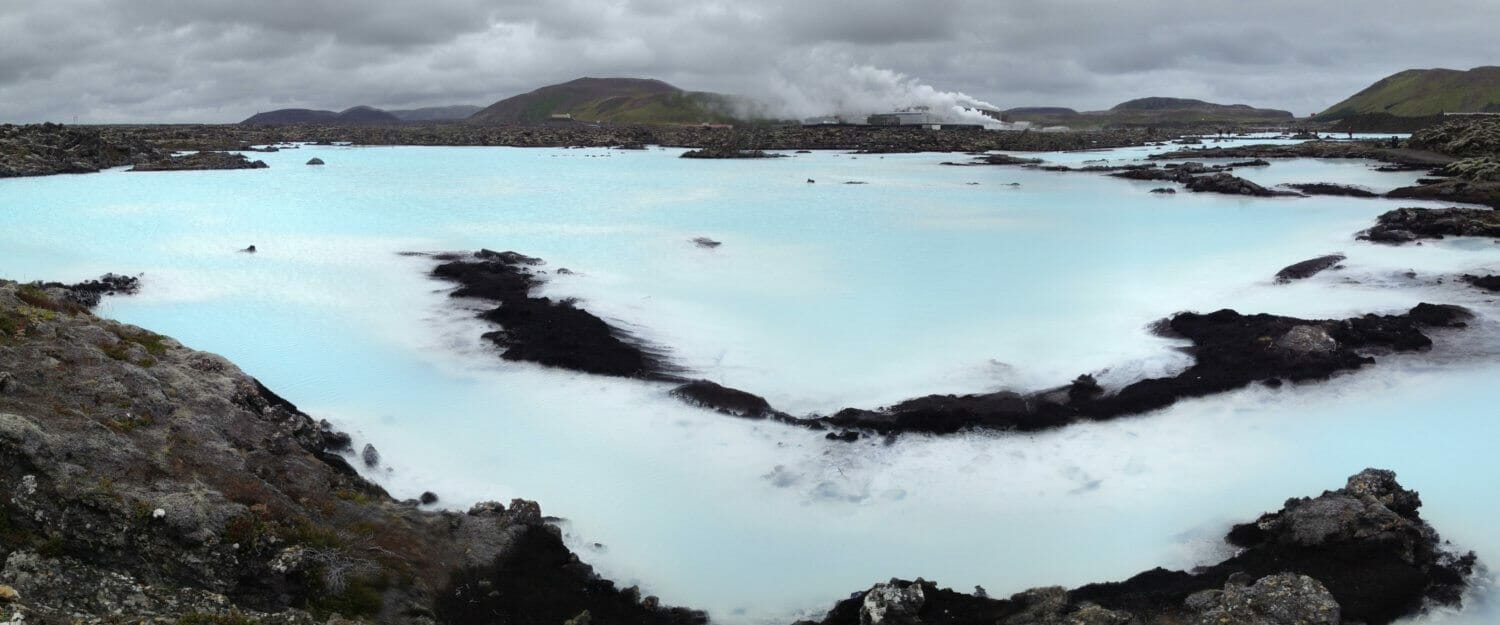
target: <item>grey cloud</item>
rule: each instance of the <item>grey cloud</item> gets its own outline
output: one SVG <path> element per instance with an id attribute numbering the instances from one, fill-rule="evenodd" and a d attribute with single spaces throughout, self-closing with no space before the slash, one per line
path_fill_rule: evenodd
<path id="1" fill-rule="evenodd" d="M 1500 22 L 1500 2 L 1459 0 L 1416 7 L 1409 2 L 1369 0 L 1358 5 L 1267 0 L 1258 3 L 1072 0 L 807 1 L 543 0 L 319 0 L 197 0 L 0 0 L 0 121 L 236 121 L 258 111 L 284 107 L 409 106 L 489 102 L 547 84 L 586 75 L 656 76 L 685 88 L 762 95 L 791 81 L 817 83 L 821 71 L 790 71 L 809 58 L 838 61 L 859 76 L 902 76 L 1001 106 L 1058 105 L 1090 110 L 1148 94 L 1193 97 L 1314 113 L 1385 75 L 1408 67 L 1494 65 L 1492 25 Z M 802 94 L 823 93 L 815 83 L 797 86 Z"/>

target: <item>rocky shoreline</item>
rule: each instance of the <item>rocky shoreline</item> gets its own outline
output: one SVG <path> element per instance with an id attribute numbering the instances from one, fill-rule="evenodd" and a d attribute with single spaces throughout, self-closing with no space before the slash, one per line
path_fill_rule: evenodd
<path id="1" fill-rule="evenodd" d="M 1283 383 L 1324 380 L 1340 372 L 1354 370 L 1375 363 L 1372 353 L 1422 351 L 1432 346 L 1425 328 L 1463 328 L 1471 314 L 1456 306 L 1420 304 L 1402 315 L 1368 315 L 1340 320 L 1308 320 L 1264 314 L 1244 315 L 1228 309 L 1206 314 L 1180 313 L 1158 324 L 1159 334 L 1191 340 L 1194 364 L 1173 377 L 1140 380 L 1109 394 L 1087 373 L 1061 388 L 1028 394 L 1009 391 L 969 395 L 935 395 L 908 400 L 879 410 L 847 409 L 813 421 L 843 432 L 828 434 L 829 439 L 854 440 L 863 432 L 882 434 L 913 432 L 944 434 L 973 429 L 1031 432 L 1052 429 L 1083 421 L 1107 420 L 1165 408 L 1180 400 L 1231 391 L 1257 383 L 1280 387 Z"/>
<path id="2" fill-rule="evenodd" d="M 1180 400 L 1236 390 L 1257 383 L 1274 385 L 1322 380 L 1375 363 L 1376 354 L 1422 351 L 1433 345 L 1427 331 L 1464 328 L 1472 313 L 1457 306 L 1422 303 L 1399 315 L 1367 315 L 1339 320 L 1310 320 L 1265 314 L 1245 315 L 1229 309 L 1205 314 L 1182 312 L 1155 324 L 1158 335 L 1189 340 L 1195 363 L 1173 377 L 1140 380 L 1110 393 L 1085 373 L 1067 385 L 1034 393 L 1007 391 L 983 394 L 926 396 L 875 409 L 847 408 L 830 415 L 793 416 L 774 408 L 761 396 L 705 380 L 690 380 L 687 372 L 671 364 L 665 348 L 648 345 L 568 301 L 556 302 L 530 295 L 540 282 L 537 269 L 544 261 L 518 253 L 483 250 L 470 254 L 448 253 L 429 255 L 439 262 L 431 275 L 460 285 L 451 296 L 480 298 L 500 305 L 478 316 L 501 327 L 482 336 L 502 348 L 501 357 L 581 372 L 680 383 L 669 394 L 692 405 L 740 418 L 768 419 L 824 431 L 830 440 L 855 441 L 865 435 L 894 435 L 911 432 L 949 434 L 976 429 L 1027 432 L 1060 428 L 1077 422 L 1106 420 L 1162 409 Z M 1303 279 L 1336 266 L 1346 257 L 1332 254 L 1289 265 L 1274 277 L 1280 283 Z"/>
<path id="3" fill-rule="evenodd" d="M 61 126 L 57 124 L 44 124 L 21 126 L 6 124 L 0 126 L 0 178 L 94 172 L 104 169 L 160 159 L 165 153 L 138 138 L 111 136 L 98 129 Z"/>
<path id="4" fill-rule="evenodd" d="M 589 612 L 604 622 L 702 623 L 702 613 L 662 607 L 655 599 L 602 580 L 571 554 L 534 502 L 479 503 L 466 513 L 426 509 L 417 501 L 397 501 L 351 468 L 349 437 L 308 416 L 218 355 L 198 352 L 148 330 L 96 317 L 64 298 L 68 288 L 0 282 L 0 477 L 7 495 L 0 503 L 0 609 L 10 621 L 48 624 L 142 622 L 229 624 L 272 623 L 477 623 L 477 606 L 499 606 L 518 623 L 560 623 Z"/>
<path id="5" fill-rule="evenodd" d="M 951 129 L 935 131 L 911 127 L 869 126 L 747 126 L 734 128 L 687 125 L 627 125 L 491 126 L 455 123 L 411 123 L 407 124 L 368 126 L 329 124 L 148 126 L 111 126 L 98 129 L 106 138 L 148 144 L 164 150 L 245 150 L 253 146 L 294 143 L 380 145 L 555 147 L 613 147 L 634 148 L 647 145 L 693 148 L 733 145 L 745 150 L 782 151 L 813 149 L 862 151 L 872 153 L 915 152 L 981 152 L 989 150 L 1044 151 L 1099 149 L 1139 145 L 1174 138 L 1177 134 L 1140 129 L 1081 131 L 1060 133 L 987 131 L 976 129 Z"/>
<path id="6" fill-rule="evenodd" d="M 243 623 L 573 623 L 701 624 L 709 621 L 703 612 L 662 606 L 659 600 L 602 579 L 570 552 L 533 501 L 480 502 L 465 513 L 429 509 L 416 500 L 396 501 L 350 467 L 350 438 L 311 418 L 221 357 L 192 350 L 167 337 L 104 319 L 60 302 L 68 287 L 0 283 L 0 478 L 10 496 L 0 502 L 0 609 L 10 621 L 48 624 L 141 621 L 235 625 Z M 954 592 L 923 580 L 884 582 L 832 606 L 824 624 L 1010 623 L 1015 624 L 1168 622 L 1361 623 L 1380 625 L 1433 605 L 1458 606 L 1477 563 L 1475 555 L 1454 550 L 1420 517 L 1418 494 L 1401 487 L 1389 471 L 1366 470 L 1319 497 L 1289 500 L 1283 509 L 1230 529 L 1227 540 L 1241 551 L 1224 562 L 1186 572 L 1155 569 L 1118 583 L 1028 590 L 1003 600 Z"/>
<path id="7" fill-rule="evenodd" d="M 651 346 L 566 300 L 557 301 L 530 295 L 540 284 L 537 267 L 545 261 L 513 252 L 496 252 L 487 249 L 472 253 L 443 253 L 428 255 L 441 263 L 432 270 L 433 277 L 459 284 L 450 296 L 482 299 L 499 305 L 478 316 L 499 326 L 499 330 L 483 334 L 483 338 L 502 348 L 501 358 L 603 375 L 677 381 L 676 369 L 667 358 L 665 350 Z"/>
<path id="8" fill-rule="evenodd" d="M 139 172 L 213 170 L 258 169 L 268 168 L 267 164 L 259 160 L 253 161 L 242 155 L 224 152 L 198 152 L 180 156 L 171 156 L 158 160 L 138 164 L 128 171 Z"/>
<path id="9" fill-rule="evenodd" d="M 1001 599 L 955 592 L 928 581 L 892 579 L 837 603 L 820 625 L 912 625 L 942 623 L 1025 625 L 1124 625 L 1138 623 L 1178 623 L 1256 625 L 1338 625 L 1342 623 L 1387 624 L 1431 606 L 1457 606 L 1478 562 L 1474 554 L 1454 552 L 1419 515 L 1420 496 L 1400 486 L 1391 471 L 1367 469 L 1349 478 L 1344 487 L 1312 498 L 1291 499 L 1278 511 L 1233 527 L 1224 540 L 1240 551 L 1221 563 L 1189 571 L 1149 570 L 1121 582 L 1091 584 L 1069 590 L 1059 587 L 1036 588 Z"/>

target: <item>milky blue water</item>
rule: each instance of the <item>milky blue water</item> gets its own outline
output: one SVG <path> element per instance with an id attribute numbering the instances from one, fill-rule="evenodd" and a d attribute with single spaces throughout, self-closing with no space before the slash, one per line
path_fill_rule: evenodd
<path id="1" fill-rule="evenodd" d="M 371 474 L 400 498 L 433 489 L 453 509 L 484 499 L 532 498 L 566 522 L 570 543 L 603 573 L 671 603 L 703 608 L 725 622 L 786 622 L 886 578 L 923 576 L 963 590 L 980 584 L 994 594 L 1120 578 L 1157 565 L 1182 567 L 1223 558 L 1217 540 L 1229 524 L 1278 507 L 1287 496 L 1316 494 L 1366 466 L 1390 467 L 1424 496 L 1424 513 L 1449 539 L 1484 556 L 1500 552 L 1492 521 L 1500 510 L 1493 376 L 1500 373 L 1492 299 L 1452 282 L 1453 273 L 1500 271 L 1500 251 L 1488 241 L 1452 240 L 1393 249 L 1356 242 L 1352 234 L 1401 202 L 1344 198 L 1258 199 L 1198 194 L 1152 195 L 1157 184 L 1014 168 L 941 166 L 962 154 L 860 155 L 825 152 L 761 161 L 683 161 L 675 150 L 306 147 L 264 155 L 266 170 L 100 174 L 0 180 L 0 275 L 16 279 L 79 280 L 109 271 L 145 274 L 142 294 L 108 301 L 100 313 L 174 336 L 191 347 L 221 353 L 315 416 L 329 419 L 379 448 L 389 465 Z M 1031 436 L 981 435 L 833 445 L 812 432 L 709 414 L 668 400 L 663 385 L 569 373 L 500 360 L 477 336 L 487 328 L 427 274 L 430 262 L 398 251 L 514 249 L 574 273 L 552 277 L 547 294 L 568 297 L 663 346 L 699 375 L 761 394 L 794 414 L 876 406 L 925 393 L 1046 388 L 1088 371 L 1115 385 L 1184 367 L 1188 359 L 1143 326 L 1178 310 L 1221 308 L 1321 317 L 1397 311 L 1423 301 L 1466 304 L 1485 316 L 1469 332 L 1442 334 L 1431 354 L 1384 358 L 1375 368 L 1319 385 L 1245 391 L 1181 404 L 1156 414 Z M 1383 190 L 1411 183 L 1420 173 L 1377 173 L 1370 162 L 1297 160 L 1236 172 L 1263 184 L 1336 181 Z M 1271 284 L 1276 269 L 1335 250 L 1349 254 L 1345 269 L 1292 285 Z M 1055 162 L 1134 159 L 1163 147 L 1040 155 Z M 1500 612 L 1480 595 L 1463 614 L 1425 617 L 1423 622 L 1490 623 Z M 698 235 L 724 242 L 710 251 L 689 242 Z"/>

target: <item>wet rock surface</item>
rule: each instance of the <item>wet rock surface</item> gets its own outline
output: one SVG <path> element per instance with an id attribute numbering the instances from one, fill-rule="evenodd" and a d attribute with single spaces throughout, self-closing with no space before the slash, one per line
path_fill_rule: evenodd
<path id="1" fill-rule="evenodd" d="M 1422 239 L 1439 239 L 1450 236 L 1500 237 L 1500 211 L 1490 209 L 1460 208 L 1455 207 L 1436 209 L 1412 208 L 1399 208 L 1380 215 L 1375 225 L 1357 235 L 1359 239 L 1383 243 L 1401 244 Z"/>
<path id="2" fill-rule="evenodd" d="M 263 169 L 269 167 L 262 161 L 253 161 L 243 155 L 225 152 L 198 152 L 181 156 L 171 156 L 163 159 L 136 164 L 130 171 L 137 172 L 207 170 Z"/>
<path id="3" fill-rule="evenodd" d="M 1092 584 L 1069 590 L 1059 587 L 1036 588 L 1001 599 L 955 592 L 928 581 L 891 580 L 837 603 L 822 621 L 823 625 L 909 624 L 1110 625 L 1161 623 L 1260 625 L 1337 625 L 1341 623 L 1386 624 L 1432 605 L 1457 606 L 1477 563 L 1474 554 L 1453 551 L 1419 515 L 1420 497 L 1399 485 L 1391 471 L 1367 469 L 1349 478 L 1344 487 L 1312 498 L 1289 499 L 1281 510 L 1231 529 L 1225 541 L 1242 550 L 1220 563 L 1187 572 L 1152 569 L 1120 582 Z"/>
<path id="4" fill-rule="evenodd" d="M 333 615 L 384 623 L 492 623 L 454 606 L 458 591 L 487 578 L 500 595 L 478 594 L 485 607 L 517 615 L 625 614 L 618 622 L 698 623 L 698 613 L 671 610 L 602 581 L 568 551 L 531 501 L 487 502 L 464 513 L 421 511 L 393 500 L 379 487 L 360 478 L 349 465 L 350 438 L 300 411 L 221 357 L 188 349 L 170 338 L 57 305 L 39 288 L 0 281 L 0 485 L 8 495 L 0 503 L 0 575 L 12 593 L 5 614 L 33 623 L 113 623 L 123 616 L 172 623 L 306 623 L 330 621 Z M 517 618 L 511 622 L 558 622 Z"/>
<path id="5" fill-rule="evenodd" d="M 1302 261 L 1288 266 L 1278 271 L 1275 277 L 1275 282 L 1279 284 L 1285 284 L 1293 281 L 1307 278 L 1329 269 L 1334 268 L 1347 258 L 1342 254 L 1330 254 Z"/>
<path id="6" fill-rule="evenodd" d="M 471 254 L 439 254 L 434 257 L 441 262 L 431 272 L 434 277 L 460 284 L 451 296 L 477 298 L 495 302 L 500 306 L 479 314 L 480 318 L 498 324 L 502 329 L 484 334 L 484 338 L 502 348 L 502 358 L 597 374 L 665 380 L 679 380 L 677 368 L 671 365 L 664 350 L 651 346 L 579 307 L 572 301 L 532 296 L 532 291 L 542 283 L 533 268 L 543 264 L 543 260 L 516 253 L 482 250 Z"/>

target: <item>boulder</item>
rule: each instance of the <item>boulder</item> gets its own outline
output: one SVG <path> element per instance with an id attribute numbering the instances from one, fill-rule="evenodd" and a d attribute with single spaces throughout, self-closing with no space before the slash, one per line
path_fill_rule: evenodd
<path id="1" fill-rule="evenodd" d="M 1413 208 L 1399 208 L 1380 215 L 1375 225 L 1357 235 L 1359 239 L 1377 242 L 1400 244 L 1422 238 L 1440 239 L 1446 236 L 1471 236 L 1500 238 L 1500 210 L 1455 207 L 1435 209 Z"/>
<path id="2" fill-rule="evenodd" d="M 1290 573 L 1265 576 L 1248 586 L 1231 580 L 1221 589 L 1205 590 L 1188 597 L 1185 604 L 1197 614 L 1196 625 L 1223 625 L 1227 623 L 1238 625 L 1341 625 L 1341 609 L 1330 592 L 1318 581 L 1305 575 Z"/>
<path id="3" fill-rule="evenodd" d="M 1295 280 L 1305 279 L 1328 269 L 1337 267 L 1339 263 L 1345 260 L 1346 256 L 1342 254 L 1334 253 L 1299 262 L 1281 269 L 1275 276 L 1275 283 L 1280 284 L 1285 284 Z"/>
<path id="4" fill-rule="evenodd" d="M 671 395 L 691 404 L 735 416 L 757 419 L 765 418 L 776 413 L 764 398 L 744 391 L 723 386 L 707 380 L 700 379 L 689 382 L 673 389 Z"/>

